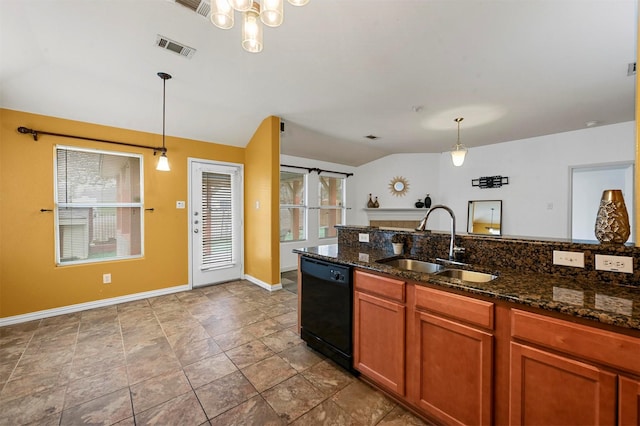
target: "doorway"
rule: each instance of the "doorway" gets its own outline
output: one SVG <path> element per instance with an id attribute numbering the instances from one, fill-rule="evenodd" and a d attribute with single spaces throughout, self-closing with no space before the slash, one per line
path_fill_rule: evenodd
<path id="1" fill-rule="evenodd" d="M 596 240 L 594 228 L 601 197 L 604 190 L 609 189 L 618 189 L 622 190 L 631 225 L 631 235 L 628 242 L 634 241 L 634 166 L 632 162 L 617 163 L 571 167 L 570 174 L 571 178 L 570 231 L 570 238 L 574 240 Z"/>
<path id="2" fill-rule="evenodd" d="M 189 159 L 189 190 L 190 196 L 189 211 L 190 283 L 192 288 L 239 279 L 243 277 L 243 195 L 242 190 L 243 166 L 239 164 L 212 162 L 207 160 Z"/>

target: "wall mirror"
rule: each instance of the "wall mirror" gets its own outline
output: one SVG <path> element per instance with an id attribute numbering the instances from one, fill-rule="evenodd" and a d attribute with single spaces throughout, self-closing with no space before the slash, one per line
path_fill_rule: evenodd
<path id="1" fill-rule="evenodd" d="M 502 217 L 502 200 L 473 200 L 468 202 L 468 213 L 467 232 L 473 234 L 496 235 L 502 235 L 501 219 Z"/>

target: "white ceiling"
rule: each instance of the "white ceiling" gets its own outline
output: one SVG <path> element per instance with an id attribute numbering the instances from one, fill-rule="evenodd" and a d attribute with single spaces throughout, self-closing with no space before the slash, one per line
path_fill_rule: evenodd
<path id="1" fill-rule="evenodd" d="M 280 28 L 264 28 L 264 51 L 258 55 L 245 52 L 240 45 L 239 15 L 232 30 L 217 29 L 205 18 L 169 0 L 0 0 L 0 105 L 6 108 L 155 133 L 162 132 L 162 81 L 156 74 L 159 70 L 174 75 L 167 83 L 166 135 L 245 147 L 260 122 L 269 115 L 281 116 L 287 125 L 282 140 L 282 153 L 355 166 L 395 152 L 447 152 L 456 141 L 455 117 L 463 116 L 461 142 L 471 147 L 585 128 L 587 120 L 602 125 L 634 120 L 635 77 L 627 77 L 627 64 L 636 60 L 637 0 L 313 0 L 302 8 L 285 3 L 285 22 Z M 157 33 L 197 49 L 191 60 L 154 46 Z M 363 137 L 370 133 L 380 137 L 374 142 Z"/>

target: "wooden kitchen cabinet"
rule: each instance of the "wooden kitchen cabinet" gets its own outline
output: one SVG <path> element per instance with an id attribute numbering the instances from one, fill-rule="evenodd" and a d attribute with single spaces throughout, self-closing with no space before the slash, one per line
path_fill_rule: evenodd
<path id="1" fill-rule="evenodd" d="M 510 425 L 614 425 L 616 418 L 616 390 L 617 376 L 598 367 L 517 343 L 511 343 Z"/>
<path id="2" fill-rule="evenodd" d="M 514 309 L 511 304 L 467 296 L 463 294 L 356 269 L 354 273 L 354 366 L 365 378 L 429 420 L 446 425 L 526 424 L 533 425 L 640 425 L 640 339 L 635 331 L 626 333 L 592 325 L 585 321 L 564 319 L 535 309 Z"/>
<path id="3" fill-rule="evenodd" d="M 387 389 L 401 396 L 405 396 L 405 331 L 406 317 L 405 294 L 405 282 L 356 270 L 354 276 L 354 368 L 365 376 Z"/>
<path id="4" fill-rule="evenodd" d="M 638 425 L 638 415 L 640 407 L 640 382 L 625 375 L 624 371 L 639 374 L 640 339 L 633 337 L 537 314 L 513 309 L 511 313 L 511 350 L 510 419 L 513 424 L 611 424 L 629 425 Z"/>
<path id="5" fill-rule="evenodd" d="M 492 423 L 493 342 L 493 337 L 490 330 L 484 330 L 479 327 L 493 327 L 493 304 L 458 295 L 423 287 L 416 286 L 415 291 L 416 297 L 414 319 L 414 337 L 410 343 L 413 348 L 410 353 L 419 360 L 416 375 L 409 380 L 418 380 L 414 404 L 431 416 L 447 424 L 472 425 L 487 425 Z"/>
<path id="6" fill-rule="evenodd" d="M 624 376 L 620 376 L 618 386 L 618 424 L 622 426 L 633 425 L 640 425 L 640 380 L 635 380 Z"/>

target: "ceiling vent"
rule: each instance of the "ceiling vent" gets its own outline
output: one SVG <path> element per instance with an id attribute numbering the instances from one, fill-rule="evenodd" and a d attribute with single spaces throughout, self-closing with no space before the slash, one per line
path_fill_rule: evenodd
<path id="1" fill-rule="evenodd" d="M 211 8 L 209 1 L 203 0 L 172 0 L 174 3 L 179 4 L 190 9 L 203 17 L 208 18 L 209 14 L 210 14 Z"/>
<path id="2" fill-rule="evenodd" d="M 628 66 L 628 71 L 627 75 L 630 76 L 632 76 L 636 74 L 636 62 L 632 63 L 629 63 Z"/>
<path id="3" fill-rule="evenodd" d="M 187 58 L 191 59 L 197 50 L 193 48 L 180 43 L 161 35 L 157 35 L 155 44 L 159 47 L 166 50 L 173 52 Z"/>

